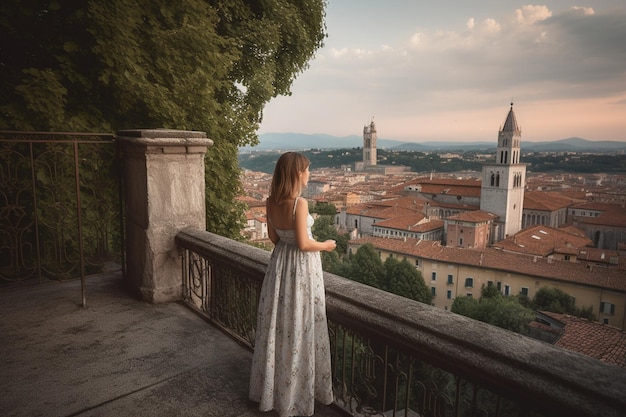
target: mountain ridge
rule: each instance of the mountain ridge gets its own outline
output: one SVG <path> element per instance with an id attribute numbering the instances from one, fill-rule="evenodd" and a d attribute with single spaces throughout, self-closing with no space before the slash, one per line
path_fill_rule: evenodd
<path id="1" fill-rule="evenodd" d="M 358 148 L 362 147 L 362 137 L 357 135 L 339 137 L 326 134 L 280 133 L 265 133 L 259 135 L 259 144 L 253 147 L 247 146 L 239 149 L 244 152 L 255 151 L 279 151 L 313 149 L 327 149 Z M 614 141 L 594 141 L 578 137 L 571 137 L 552 141 L 533 141 L 523 140 L 521 148 L 525 152 L 609 152 L 626 151 L 626 142 Z M 419 142 L 409 142 L 383 138 L 377 138 L 377 148 L 392 150 L 415 151 L 438 151 L 452 150 L 475 151 L 492 149 L 496 148 L 496 141 L 490 142 L 481 141 L 469 142 L 447 142 L 441 141 Z"/>

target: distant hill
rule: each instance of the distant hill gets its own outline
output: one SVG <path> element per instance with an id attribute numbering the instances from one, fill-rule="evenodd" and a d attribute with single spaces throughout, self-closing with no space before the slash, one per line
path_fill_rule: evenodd
<path id="1" fill-rule="evenodd" d="M 316 149 L 331 149 L 354 148 L 362 147 L 362 137 L 355 135 L 340 137 L 324 134 L 280 133 L 266 133 L 259 135 L 260 143 L 254 147 L 247 146 L 240 148 L 240 152 L 253 151 L 278 151 Z M 592 141 L 577 137 L 573 137 L 559 140 L 536 142 L 522 140 L 522 152 L 609 152 L 626 151 L 626 142 L 614 141 Z M 496 139 L 492 142 L 407 142 L 382 138 L 377 138 L 377 147 L 383 149 L 405 151 L 480 151 L 484 150 L 493 151 L 496 145 Z"/>
<path id="2" fill-rule="evenodd" d="M 342 137 L 338 137 L 325 134 L 278 133 L 266 133 L 259 135 L 260 143 L 254 147 L 241 147 L 242 151 L 251 150 L 299 150 L 316 148 L 317 149 L 336 149 L 362 147 L 363 141 L 361 136 L 354 135 Z M 379 138 L 377 140 L 377 147 L 384 148 L 391 148 L 403 144 L 404 142 Z"/>
<path id="3" fill-rule="evenodd" d="M 592 141 L 577 137 L 572 137 L 570 138 L 547 142 L 532 142 L 522 141 L 522 151 L 547 152 L 571 151 L 584 152 L 605 152 L 626 151 L 626 142 L 612 141 Z"/>

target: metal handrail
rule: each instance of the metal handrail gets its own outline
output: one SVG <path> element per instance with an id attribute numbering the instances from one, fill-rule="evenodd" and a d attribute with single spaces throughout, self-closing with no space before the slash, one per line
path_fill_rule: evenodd
<path id="1" fill-rule="evenodd" d="M 38 283 L 42 283 L 44 276 L 57 276 L 63 279 L 81 277 L 81 305 L 86 306 L 85 274 L 94 272 L 95 266 L 87 261 L 98 255 L 86 250 L 85 230 L 92 227 L 85 220 L 85 203 L 91 201 L 82 194 L 91 187 L 95 190 L 90 200 L 104 201 L 103 188 L 117 189 L 117 195 L 109 203 L 116 206 L 118 225 L 113 225 L 120 237 L 118 259 L 123 268 L 123 225 L 121 160 L 112 134 L 95 133 L 0 131 L 0 158 L 3 162 L 0 172 L 0 224 L 0 247 L 3 257 L 0 272 L 1 281 L 23 284 L 30 278 L 36 277 Z M 97 175 L 88 169 L 89 162 L 102 162 L 94 171 L 106 166 L 108 175 Z M 101 146 L 110 147 L 109 160 L 101 160 Z M 67 242 L 68 229 L 77 232 L 76 241 Z M 46 218 L 57 222 L 56 227 L 46 227 L 42 222 Z M 88 176 L 96 177 L 105 183 L 89 184 Z M 51 209 L 59 211 L 54 216 L 46 212 Z M 92 215 L 100 220 L 102 216 Z M 53 267 L 48 263 L 52 258 Z M 64 187 L 71 181 L 73 185 Z M 87 265 L 92 270 L 86 271 Z"/>

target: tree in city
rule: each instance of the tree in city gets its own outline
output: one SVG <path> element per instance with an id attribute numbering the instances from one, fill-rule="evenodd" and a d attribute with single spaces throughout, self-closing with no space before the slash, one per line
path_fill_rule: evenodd
<path id="1" fill-rule="evenodd" d="M 567 294 L 558 288 L 546 286 L 547 287 L 542 287 L 538 290 L 533 298 L 533 307 L 538 310 L 542 310 L 560 313 L 575 314 L 576 310 L 574 297 Z"/>
<path id="2" fill-rule="evenodd" d="M 204 131 L 214 142 L 206 157 L 207 229 L 226 236 L 237 237 L 243 225 L 243 207 L 234 200 L 241 190 L 237 160 L 238 146 L 258 143 L 257 131 L 262 119 L 264 105 L 273 97 L 288 95 L 294 78 L 306 69 L 316 50 L 322 46 L 325 35 L 325 0 L 270 0 L 261 2 L 249 0 L 183 0 L 175 2 L 164 0 L 111 0 L 107 1 L 85 0 L 4 0 L 0 5 L 0 72 L 0 129 L 54 131 L 105 132 L 139 128 L 163 128 Z"/>
<path id="3" fill-rule="evenodd" d="M 320 215 L 330 216 L 334 216 L 337 214 L 337 210 L 335 205 L 331 203 L 325 202 L 318 202 L 314 204 L 310 210 L 311 213 L 316 213 Z"/>
<path id="4" fill-rule="evenodd" d="M 334 252 L 338 252 L 339 256 L 344 256 L 347 251 L 347 243 L 350 237 L 346 234 L 339 234 L 335 226 L 333 217 L 328 215 L 322 215 L 317 218 L 312 228 L 312 233 L 317 240 L 323 241 L 327 239 L 331 239 L 336 240 L 337 246 Z M 329 251 L 324 253 L 330 253 Z"/>
<path id="5" fill-rule="evenodd" d="M 575 298 L 572 296 L 557 288 L 546 286 L 540 288 L 536 293 L 532 300 L 531 305 L 533 309 L 537 310 L 546 311 L 563 314 L 568 314 L 593 320 L 597 319 L 593 313 L 593 306 L 578 308 L 575 304 Z"/>
<path id="6" fill-rule="evenodd" d="M 452 304 L 451 311 L 465 316 L 522 334 L 528 334 L 529 330 L 529 325 L 534 319 L 535 315 L 533 310 L 523 306 L 515 297 L 506 297 L 492 285 L 481 287 L 481 296 L 478 300 L 474 298 L 466 296 L 459 296 L 455 298 Z"/>
<path id="7" fill-rule="evenodd" d="M 385 269 L 378 253 L 374 246 L 370 244 L 366 244 L 359 247 L 355 254 L 350 259 L 349 273 L 346 277 L 358 282 L 377 288 L 382 288 L 382 284 L 385 274 Z"/>
<path id="8" fill-rule="evenodd" d="M 396 257 L 388 256 L 383 265 L 385 270 L 385 274 L 381 288 L 389 292 L 424 303 L 429 304 L 432 302 L 432 294 L 426 285 L 420 272 L 405 259 L 399 261 Z"/>

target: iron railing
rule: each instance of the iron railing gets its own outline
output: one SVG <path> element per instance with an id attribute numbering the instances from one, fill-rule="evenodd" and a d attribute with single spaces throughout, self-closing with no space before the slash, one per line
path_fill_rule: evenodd
<path id="1" fill-rule="evenodd" d="M 111 268 L 120 268 L 123 263 L 123 228 L 120 160 L 112 134 L 0 131 L 0 285 L 40 283 L 50 280 L 82 279 L 82 304 L 86 303 L 84 277 Z"/>
<path id="2" fill-rule="evenodd" d="M 330 274 L 325 274 L 329 328 L 333 353 L 335 403 L 351 415 L 391 417 L 410 416 L 624 416 L 626 412 L 626 371 L 620 367 L 603 363 L 592 358 L 557 348 L 551 345 Z M 270 253 L 205 231 L 189 228 L 178 233 L 176 239 L 182 254 L 183 282 L 183 298 L 185 303 L 249 348 L 253 349 L 258 295 Z"/>

